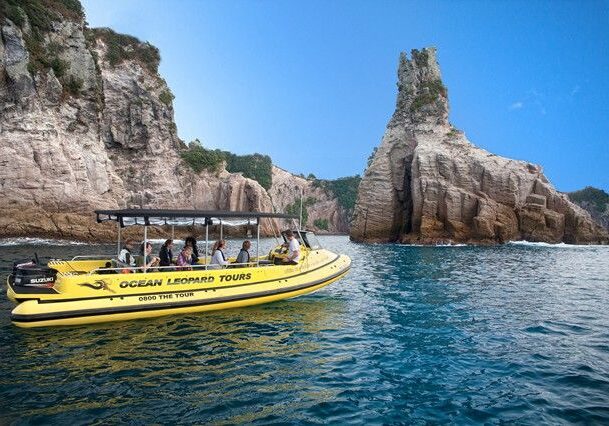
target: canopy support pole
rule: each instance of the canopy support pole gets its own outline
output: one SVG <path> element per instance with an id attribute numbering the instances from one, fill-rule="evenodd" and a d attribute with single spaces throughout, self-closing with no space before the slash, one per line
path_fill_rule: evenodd
<path id="1" fill-rule="evenodd" d="M 208 267 L 208 250 L 209 238 L 208 225 L 208 221 L 206 218 L 205 223 L 205 267 L 206 271 Z"/>
<path id="2" fill-rule="evenodd" d="M 223 238 L 223 223 L 221 218 L 220 221 L 220 238 L 218 239 L 222 240 Z"/>
<path id="3" fill-rule="evenodd" d="M 300 228 L 297 228 L 297 233 L 299 237 L 299 244 L 304 244 L 304 240 L 303 240 Z M 293 219 L 293 225 L 295 225 L 295 221 Z"/>
<path id="4" fill-rule="evenodd" d="M 148 226 L 144 225 L 144 238 L 143 257 L 143 272 L 146 273 L 147 269 L 146 261 L 146 257 L 147 239 L 147 227 Z"/>
<path id="5" fill-rule="evenodd" d="M 260 240 L 260 218 L 257 218 L 257 237 L 256 254 L 257 266 L 261 265 L 260 264 L 260 256 L 259 252 Z"/>
<path id="6" fill-rule="evenodd" d="M 117 228 L 118 232 L 117 245 L 117 259 L 120 255 L 121 247 L 121 229 L 120 222 L 121 221 L 117 220 Z"/>

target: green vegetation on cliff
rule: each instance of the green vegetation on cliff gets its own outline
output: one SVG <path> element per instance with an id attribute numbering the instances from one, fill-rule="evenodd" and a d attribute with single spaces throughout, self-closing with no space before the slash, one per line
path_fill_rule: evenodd
<path id="1" fill-rule="evenodd" d="M 307 223 L 308 219 L 308 207 L 313 205 L 318 201 L 313 197 L 308 197 L 303 200 L 302 205 L 302 224 L 303 226 Z M 285 209 L 285 213 L 288 214 L 300 216 L 300 198 L 296 198 L 293 203 L 286 206 Z"/>
<path id="2" fill-rule="evenodd" d="M 356 202 L 358 189 L 361 178 L 358 174 L 354 176 L 344 177 L 333 180 L 323 180 L 317 179 L 313 181 L 314 186 L 326 189 L 332 193 L 337 198 L 339 205 L 341 205 L 349 215 L 352 213 Z"/>
<path id="3" fill-rule="evenodd" d="M 435 80 L 423 83 L 420 91 L 415 98 L 412 103 L 410 108 L 411 112 L 415 112 L 424 106 L 432 103 L 436 101 L 440 95 L 447 98 L 447 89 L 443 84 L 441 80 Z"/>
<path id="4" fill-rule="evenodd" d="M 37 38 L 41 39 L 43 34 L 51 30 L 52 22 L 63 19 L 74 20 L 80 20 L 84 18 L 84 12 L 82 6 L 78 0 L 3 0 L 0 3 L 0 22 L 7 18 L 20 27 L 24 25 L 26 17 L 30 24 L 32 32 Z"/>
<path id="5" fill-rule="evenodd" d="M 372 152 L 369 156 L 367 160 L 367 167 L 368 169 L 371 165 L 378 150 L 378 147 L 374 147 Z"/>
<path id="6" fill-rule="evenodd" d="M 581 190 L 569 193 L 568 194 L 569 198 L 573 201 L 579 203 L 583 203 L 585 202 L 594 205 L 598 212 L 602 213 L 609 210 L 609 194 L 602 190 L 589 186 Z"/>
<path id="7" fill-rule="evenodd" d="M 204 148 L 198 139 L 196 139 L 188 144 L 188 149 L 181 152 L 180 154 L 182 158 L 197 174 L 205 170 L 215 172 L 219 170 L 224 159 L 222 151 L 218 150 L 209 150 Z"/>
<path id="8" fill-rule="evenodd" d="M 328 219 L 315 219 L 313 225 L 319 229 L 324 230 L 329 230 Z"/>
<path id="9" fill-rule="evenodd" d="M 107 50 L 105 56 L 110 65 L 114 67 L 126 60 L 137 61 L 154 74 L 158 74 L 158 67 L 161 59 L 159 49 L 147 42 L 143 42 L 135 37 L 129 35 L 117 33 L 109 28 L 95 28 L 86 30 L 86 36 L 90 43 L 96 39 L 101 40 L 106 46 Z"/>
<path id="10" fill-rule="evenodd" d="M 30 28 L 29 32 L 24 32 L 24 38 L 30 57 L 28 69 L 32 74 L 42 70 L 52 68 L 58 78 L 63 77 L 69 65 L 58 58 L 58 54 L 63 47 L 51 44 L 44 47 L 44 35 L 51 30 L 53 21 L 69 20 L 76 21 L 84 19 L 84 12 L 79 0 L 1 0 L 0 5 L 0 23 L 7 18 L 23 30 L 27 20 Z"/>
<path id="11" fill-rule="evenodd" d="M 175 97 L 169 90 L 164 90 L 159 96 L 159 100 L 168 106 L 172 106 L 171 105 Z"/>
<path id="12" fill-rule="evenodd" d="M 249 155 L 238 155 L 225 151 L 224 153 L 226 161 L 226 170 L 232 173 L 242 173 L 244 177 L 256 180 L 261 186 L 267 190 L 272 186 L 272 161 L 269 156 L 256 153 Z"/>
<path id="13" fill-rule="evenodd" d="M 188 145 L 188 149 L 181 152 L 181 157 L 195 172 L 199 173 L 204 170 L 215 172 L 219 170 L 223 162 L 226 162 L 226 168 L 229 173 L 242 173 L 244 177 L 256 180 L 261 186 L 267 190 L 272 186 L 272 161 L 269 156 L 256 153 L 249 155 L 238 155 L 226 151 L 205 149 L 202 145 L 200 141 L 196 139 Z"/>

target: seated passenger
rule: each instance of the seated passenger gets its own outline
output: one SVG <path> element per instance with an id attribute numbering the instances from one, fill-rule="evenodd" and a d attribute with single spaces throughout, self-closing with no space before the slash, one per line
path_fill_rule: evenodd
<path id="1" fill-rule="evenodd" d="M 292 230 L 286 230 L 285 235 L 288 240 L 288 254 L 287 258 L 283 259 L 283 264 L 297 265 L 300 259 L 300 245 L 298 241 L 294 236 Z"/>
<path id="2" fill-rule="evenodd" d="M 196 239 L 192 236 L 185 238 L 185 246 L 191 246 L 192 250 L 192 264 L 194 264 L 198 263 L 199 257 L 197 243 Z"/>
<path id="3" fill-rule="evenodd" d="M 249 263 L 250 261 L 250 255 L 249 250 L 251 247 L 251 241 L 247 240 L 243 242 L 242 247 L 236 259 L 236 266 L 241 267 L 246 266 L 245 264 Z"/>
<path id="4" fill-rule="evenodd" d="M 225 240 L 219 240 L 214 243 L 212 251 L 212 257 L 210 263 L 210 269 L 220 269 L 224 266 L 228 265 L 228 262 L 224 253 L 223 250 L 226 244 Z"/>
<path id="5" fill-rule="evenodd" d="M 152 250 L 152 245 L 150 242 L 146 242 L 145 249 L 144 248 L 144 243 L 142 243 L 143 266 L 147 268 L 155 267 L 159 265 L 159 258 L 155 256 L 151 256 Z"/>
<path id="6" fill-rule="evenodd" d="M 117 271 L 112 268 L 112 263 L 110 262 L 105 262 L 105 266 L 103 268 L 99 268 L 98 271 L 99 274 L 115 274 L 116 272 Z"/>
<path id="7" fill-rule="evenodd" d="M 192 270 L 192 252 L 193 250 L 191 246 L 187 245 L 182 250 L 178 256 L 176 261 L 176 265 L 178 266 L 177 270 Z"/>
<path id="8" fill-rule="evenodd" d="M 131 239 L 127 239 L 124 246 L 120 252 L 118 258 L 119 261 L 127 265 L 134 267 L 136 266 L 136 261 L 135 256 L 131 253 L 135 246 L 135 241 Z"/>
<path id="9" fill-rule="evenodd" d="M 168 238 L 161 247 L 159 254 L 159 265 L 163 267 L 171 266 L 173 262 L 173 255 L 172 251 L 173 245 L 173 240 Z"/>

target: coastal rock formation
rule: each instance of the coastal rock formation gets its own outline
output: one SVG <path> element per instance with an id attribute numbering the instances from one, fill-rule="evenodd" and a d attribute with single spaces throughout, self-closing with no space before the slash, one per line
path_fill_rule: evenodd
<path id="1" fill-rule="evenodd" d="M 0 226 L 0 237 L 29 236 L 99 240 L 112 240 L 115 229 L 95 223 L 92 210 L 102 208 L 183 208 L 260 211 L 284 208 L 288 198 L 280 195 L 283 186 L 297 187 L 290 179 L 300 183 L 301 179 L 287 173 L 278 178 L 279 186 L 271 191 L 279 197 L 276 202 L 257 181 L 224 170 L 195 173 L 182 159 L 180 153 L 187 146 L 178 138 L 172 103 L 173 95 L 158 71 L 160 55 L 155 47 L 129 36 L 118 34 L 109 29 L 87 29 L 80 5 L 49 0 L 43 9 L 29 8 L 29 4 L 11 9 L 14 16 L 2 16 L 7 9 L 0 8 L 0 196 L 4 200 Z M 313 208 L 311 219 L 323 214 L 334 217 L 329 206 L 332 202 L 320 195 L 319 213 Z M 346 230 L 339 217 L 331 219 L 333 231 Z M 263 233 L 270 234 L 273 228 L 268 224 L 263 227 Z"/>
<path id="2" fill-rule="evenodd" d="M 398 92 L 395 112 L 389 122 L 381 143 L 361 181 L 350 234 L 353 241 L 386 242 L 394 241 L 431 244 L 441 242 L 497 243 L 514 240 L 578 243 L 606 243 L 609 239 L 607 232 L 594 222 L 587 212 L 570 201 L 567 196 L 556 191 L 537 165 L 501 157 L 474 146 L 463 133 L 449 123 L 447 89 L 443 85 L 434 47 L 413 51 L 410 60 L 405 53 L 400 54 L 398 73 Z"/>
<path id="3" fill-rule="evenodd" d="M 306 227 L 318 232 L 341 233 L 348 233 L 349 227 L 345 210 L 339 203 L 336 197 L 325 188 L 315 185 L 315 181 L 296 176 L 278 167 L 273 166 L 272 174 L 273 178 L 273 183 L 269 191 L 275 211 L 285 212 L 290 210 L 299 215 L 300 205 L 300 197 L 303 196 L 303 215 L 306 220 Z"/>
<path id="4" fill-rule="evenodd" d="M 605 229 L 609 231 L 609 194 L 603 190 L 592 187 L 589 186 L 581 190 L 568 193 L 570 200 L 589 212 L 593 219 L 598 223 L 602 225 Z"/>

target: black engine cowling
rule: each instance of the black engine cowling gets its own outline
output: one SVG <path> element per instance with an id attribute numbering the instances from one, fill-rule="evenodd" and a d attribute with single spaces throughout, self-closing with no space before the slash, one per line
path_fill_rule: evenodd
<path id="1" fill-rule="evenodd" d="M 13 283 L 18 286 L 41 287 L 52 287 L 56 279 L 57 274 L 57 270 L 45 266 L 39 265 L 32 261 L 19 261 L 13 263 Z"/>

